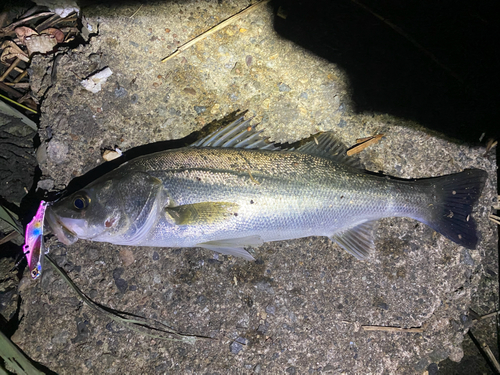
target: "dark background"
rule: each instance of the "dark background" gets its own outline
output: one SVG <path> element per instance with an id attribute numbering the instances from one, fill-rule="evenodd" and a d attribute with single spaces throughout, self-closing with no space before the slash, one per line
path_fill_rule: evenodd
<path id="1" fill-rule="evenodd" d="M 272 3 L 277 11 L 280 7 L 287 15 L 286 19 L 275 17 L 275 29 L 279 34 L 324 58 L 339 65 L 348 74 L 351 84 L 353 101 L 357 112 L 371 111 L 386 113 L 406 119 L 414 120 L 426 127 L 468 143 L 477 143 L 482 133 L 486 133 L 483 141 L 498 137 L 500 130 L 498 122 L 499 106 L 498 96 L 499 86 L 498 72 L 499 62 L 498 46 L 499 24 L 494 11 L 494 2 L 426 1 L 362 0 L 360 4 L 352 0 L 328 1 L 324 0 L 283 0 Z M 401 33 L 390 27 L 388 23 L 396 26 Z M 386 22 L 378 18 L 370 10 L 383 18 Z"/>

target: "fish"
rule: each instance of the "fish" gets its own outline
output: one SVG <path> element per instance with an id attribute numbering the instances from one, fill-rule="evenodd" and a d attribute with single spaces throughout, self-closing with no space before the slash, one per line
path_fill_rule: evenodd
<path id="1" fill-rule="evenodd" d="M 189 146 L 157 152 L 130 160 L 92 182 L 82 189 L 53 203 L 46 209 L 46 223 L 61 242 L 70 245 L 79 239 L 131 246 L 172 247 L 199 247 L 254 261 L 247 249 L 268 242 L 294 239 L 312 236 L 326 236 L 359 260 L 367 259 L 375 250 L 374 226 L 379 219 L 391 217 L 408 217 L 424 223 L 450 240 L 469 249 L 475 249 L 479 240 L 476 224 L 471 216 L 488 176 L 484 170 L 472 169 L 439 177 L 406 180 L 366 171 L 356 157 L 346 155 L 347 148 L 328 132 L 313 136 L 314 140 L 294 149 L 281 149 L 262 137 L 262 132 L 242 117 Z"/>

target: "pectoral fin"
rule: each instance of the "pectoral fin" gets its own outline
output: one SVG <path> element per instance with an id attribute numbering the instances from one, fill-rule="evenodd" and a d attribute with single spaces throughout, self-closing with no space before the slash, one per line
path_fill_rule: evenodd
<path id="1" fill-rule="evenodd" d="M 206 242 L 198 244 L 197 246 L 212 250 L 223 254 L 230 255 L 243 258 L 247 260 L 255 260 L 243 247 L 255 246 L 259 246 L 263 244 L 261 237 L 256 235 L 257 236 L 250 236 L 239 238 L 223 240 L 211 241 Z"/>
<path id="2" fill-rule="evenodd" d="M 334 234 L 330 238 L 345 250 L 360 260 L 366 259 L 374 249 L 373 232 L 373 228 L 375 221 L 370 221 L 363 223 L 356 226 Z"/>
<path id="3" fill-rule="evenodd" d="M 202 202 L 200 203 L 184 205 L 173 207 L 169 207 L 165 209 L 167 215 L 174 221 L 176 225 L 191 225 L 214 224 L 228 219 L 237 214 L 239 205 L 235 203 L 223 202 Z"/>

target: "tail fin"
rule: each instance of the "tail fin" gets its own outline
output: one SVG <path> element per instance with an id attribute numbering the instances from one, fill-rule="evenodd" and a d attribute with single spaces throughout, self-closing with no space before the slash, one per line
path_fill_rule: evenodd
<path id="1" fill-rule="evenodd" d="M 471 215 L 473 207 L 479 199 L 487 177 L 487 172 L 477 169 L 471 169 L 455 174 L 421 181 L 434 187 L 434 196 L 435 200 L 431 208 L 431 216 L 426 220 L 426 224 L 444 236 L 460 245 L 473 250 L 477 246 L 478 238 L 476 228 L 476 224 Z"/>

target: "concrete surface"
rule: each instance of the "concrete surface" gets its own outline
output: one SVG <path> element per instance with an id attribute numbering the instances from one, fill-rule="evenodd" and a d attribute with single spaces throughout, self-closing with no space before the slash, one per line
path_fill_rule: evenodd
<path id="1" fill-rule="evenodd" d="M 382 219 L 377 231 L 377 251 L 369 262 L 359 262 L 325 238 L 310 238 L 266 244 L 255 251 L 256 263 L 215 255 L 202 249 L 131 248 L 81 241 L 69 247 L 50 241 L 50 251 L 73 279 L 94 300 L 112 308 L 167 322 L 181 331 L 209 336 L 216 340 L 200 340 L 192 345 L 149 338 L 118 326 L 84 306 L 54 272 L 47 268 L 42 281 L 23 280 L 21 290 L 23 319 L 13 339 L 27 355 L 58 373 L 132 374 L 145 373 L 323 373 L 404 374 L 425 372 L 429 365 L 447 359 L 461 361 L 463 336 L 472 323 L 467 311 L 488 267 L 496 270 L 497 228 L 487 217 L 496 196 L 496 157 L 483 157 L 485 148 L 456 144 L 413 123 L 386 114 L 356 113 L 350 100 L 349 79 L 339 67 L 312 54 L 275 34 L 272 7 L 265 6 L 165 63 L 159 62 L 176 47 L 248 5 L 246 1 L 199 1 L 145 5 L 127 5 L 117 8 L 96 7 L 84 10 L 86 21 L 97 33 L 86 46 L 62 50 L 56 56 L 34 57 L 31 78 L 33 92 L 43 99 L 40 136 L 47 156 L 40 158 L 44 184 L 61 190 L 73 179 L 102 164 L 101 151 L 118 146 L 123 152 L 140 145 L 180 138 L 236 110 L 248 110 L 273 141 L 294 142 L 319 131 L 333 131 L 345 144 L 352 145 L 356 139 L 383 132 L 386 138 L 360 155 L 367 169 L 405 178 L 438 176 L 471 168 L 482 168 L 491 174 L 474 215 L 483 239 L 476 250 L 466 250 L 411 219 Z M 79 81 L 108 66 L 114 72 L 98 94 L 85 91 Z M 364 332 L 362 325 L 424 328 L 422 333 Z M 496 310 L 496 298 L 482 302 L 483 314 Z M 495 277 L 487 287 L 498 290 Z"/>

